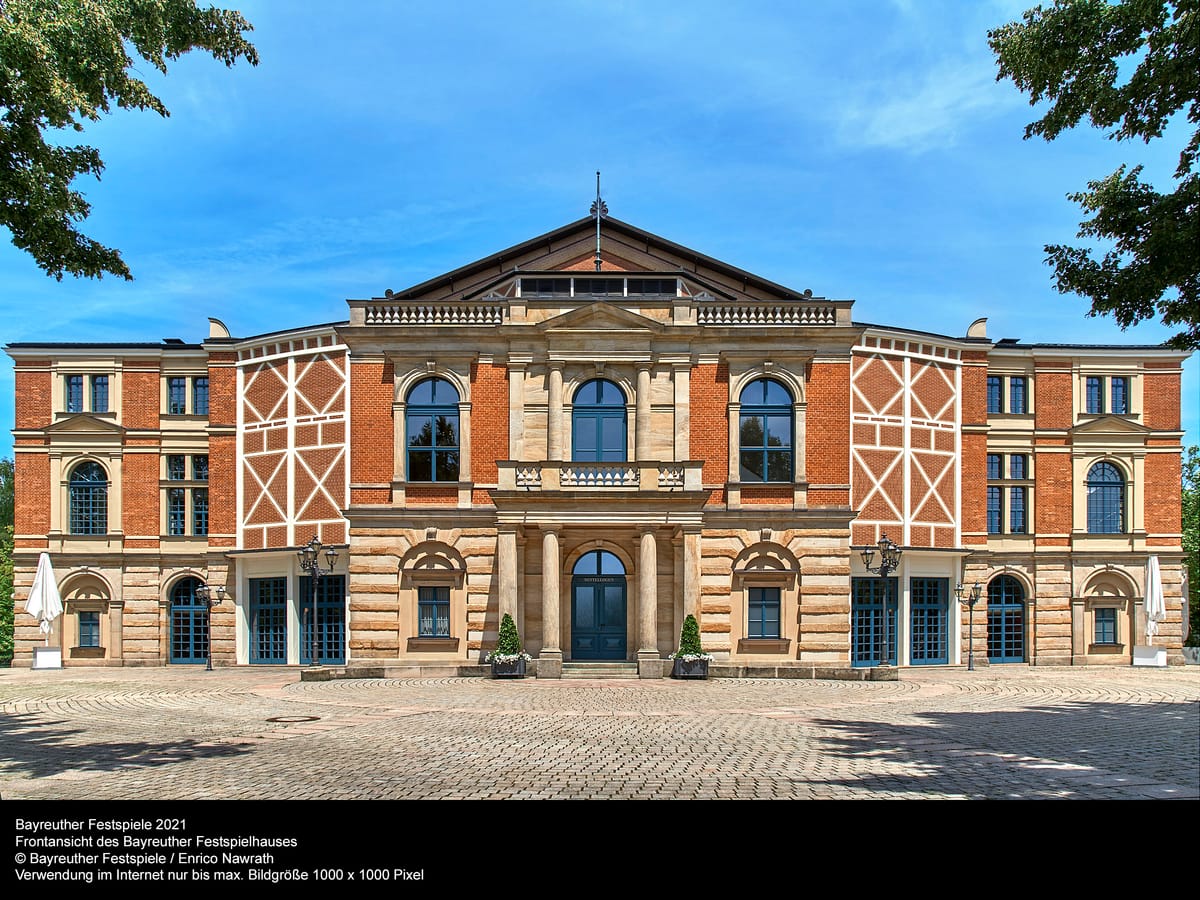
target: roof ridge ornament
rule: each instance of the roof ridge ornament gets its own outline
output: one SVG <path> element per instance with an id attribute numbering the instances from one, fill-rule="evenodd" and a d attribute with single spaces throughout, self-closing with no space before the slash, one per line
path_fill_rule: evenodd
<path id="1" fill-rule="evenodd" d="M 600 170 L 596 171 L 596 197 L 590 208 L 590 215 L 595 219 L 596 227 L 596 248 L 594 261 L 595 271 L 599 272 L 602 268 L 601 251 L 601 236 L 600 225 L 601 219 L 608 215 L 608 208 L 606 202 L 601 198 L 600 189 Z"/>

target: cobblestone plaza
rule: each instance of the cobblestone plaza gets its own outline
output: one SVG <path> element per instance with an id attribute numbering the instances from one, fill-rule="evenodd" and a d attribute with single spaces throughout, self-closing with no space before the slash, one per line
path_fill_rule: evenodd
<path id="1" fill-rule="evenodd" d="M 1075 669 L 998 666 L 970 672 L 960 669 L 907 670 L 893 682 L 714 679 L 702 683 L 665 680 L 494 681 L 489 679 L 300 681 L 295 668 L 141 669 L 0 670 L 0 795 L 5 799 L 696 799 L 1200 799 L 1200 667 Z"/>

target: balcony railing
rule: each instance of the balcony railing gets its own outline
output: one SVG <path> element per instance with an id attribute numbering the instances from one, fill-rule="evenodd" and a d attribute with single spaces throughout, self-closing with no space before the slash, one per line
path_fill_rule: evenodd
<path id="1" fill-rule="evenodd" d="M 499 485 L 500 490 L 556 491 L 561 490 L 665 491 L 698 490 L 702 488 L 701 472 L 703 461 L 664 462 L 652 461 L 618 462 L 585 462 L 551 461 L 529 462 L 499 461 Z"/>

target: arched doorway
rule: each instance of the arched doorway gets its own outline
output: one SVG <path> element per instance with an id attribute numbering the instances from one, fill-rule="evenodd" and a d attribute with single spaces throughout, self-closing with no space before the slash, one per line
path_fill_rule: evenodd
<path id="1" fill-rule="evenodd" d="M 209 650 L 209 630 L 208 611 L 196 594 L 196 590 L 202 583 L 198 578 L 190 577 L 178 581 L 171 591 L 170 614 L 170 663 L 195 664 L 207 662 Z"/>
<path id="2" fill-rule="evenodd" d="M 625 569 L 618 557 L 609 551 L 595 550 L 583 555 L 574 566 L 572 580 L 572 660 L 625 660 L 627 656 L 627 598 Z"/>
<path id="3" fill-rule="evenodd" d="M 1025 592 L 1021 583 L 1014 576 L 1000 575 L 988 584 L 987 627 L 988 662 L 995 663 L 1025 662 Z"/>

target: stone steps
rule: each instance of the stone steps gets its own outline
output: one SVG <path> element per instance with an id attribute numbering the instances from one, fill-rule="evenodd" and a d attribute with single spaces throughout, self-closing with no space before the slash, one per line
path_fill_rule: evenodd
<path id="1" fill-rule="evenodd" d="M 575 662 L 563 662 L 562 667 L 562 679 L 638 679 L 638 668 L 636 662 L 591 662 L 577 661 Z"/>

